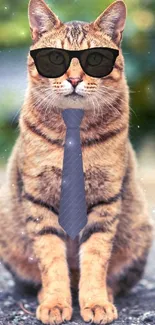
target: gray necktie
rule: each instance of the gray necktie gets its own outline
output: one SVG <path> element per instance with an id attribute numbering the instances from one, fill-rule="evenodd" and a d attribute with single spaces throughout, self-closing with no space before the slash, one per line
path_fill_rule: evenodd
<path id="1" fill-rule="evenodd" d="M 62 113 L 63 118 L 65 123 L 67 127 L 66 132 L 66 136 L 64 150 L 63 171 L 62 178 L 61 191 L 60 202 L 59 219 L 59 223 L 68 235 L 73 239 L 75 238 L 87 223 L 87 211 L 85 195 L 84 178 L 83 168 L 81 147 L 80 140 L 80 126 L 84 113 L 83 109 L 65 109 Z"/>

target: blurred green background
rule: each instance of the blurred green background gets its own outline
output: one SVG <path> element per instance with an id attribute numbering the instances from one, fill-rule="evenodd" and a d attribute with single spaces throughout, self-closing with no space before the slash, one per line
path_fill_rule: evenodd
<path id="1" fill-rule="evenodd" d="M 155 0 L 125 0 L 128 8 L 128 17 L 122 45 L 126 64 L 126 73 L 131 92 L 131 99 L 130 104 L 131 108 L 130 135 L 131 140 L 138 153 L 141 149 L 147 138 L 147 143 L 151 142 L 154 148 L 155 136 L 155 40 Z M 26 62 L 28 50 L 31 42 L 27 14 L 28 0 L 0 0 L 0 165 L 4 164 L 10 153 L 12 147 L 18 134 L 18 115 L 23 101 L 27 83 L 27 79 Z M 112 1 L 108 0 L 48 0 L 48 4 L 52 8 L 62 21 L 76 20 L 91 21 L 95 19 Z"/>

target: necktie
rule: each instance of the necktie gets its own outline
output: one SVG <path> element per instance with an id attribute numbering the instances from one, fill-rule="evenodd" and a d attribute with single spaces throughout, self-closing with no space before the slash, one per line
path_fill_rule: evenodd
<path id="1" fill-rule="evenodd" d="M 65 109 L 62 113 L 63 118 L 67 128 L 66 131 L 66 136 L 64 150 L 63 168 L 61 190 L 60 202 L 59 219 L 59 223 L 68 235 L 73 239 L 75 238 L 87 223 L 87 211 L 85 195 L 84 178 L 83 168 L 81 147 L 80 138 L 80 126 L 84 113 L 83 109 Z"/>

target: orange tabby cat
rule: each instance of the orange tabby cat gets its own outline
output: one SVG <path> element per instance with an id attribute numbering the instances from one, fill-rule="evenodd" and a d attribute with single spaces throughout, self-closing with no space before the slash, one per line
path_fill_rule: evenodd
<path id="1" fill-rule="evenodd" d="M 83 71 L 77 58 L 72 59 L 69 69 L 62 77 L 55 79 L 47 79 L 38 74 L 33 59 L 28 54 L 28 88 L 20 116 L 20 134 L 13 151 L 8 165 L 7 182 L 1 190 L 0 215 L 0 256 L 3 261 L 19 279 L 28 283 L 41 284 L 42 288 L 38 296 L 39 304 L 36 314 L 37 318 L 45 324 L 59 324 L 66 320 L 70 320 L 72 316 L 72 305 L 71 286 L 78 286 L 79 294 L 80 313 L 85 322 L 92 321 L 98 324 L 108 324 L 118 317 L 116 308 L 113 303 L 113 296 L 130 288 L 137 282 L 142 275 L 152 238 L 152 222 L 149 220 L 142 191 L 139 186 L 136 177 L 136 163 L 134 153 L 128 137 L 129 119 L 129 93 L 124 71 L 124 61 L 120 45 L 125 24 L 126 14 L 126 8 L 124 2 L 116 1 L 103 12 L 94 22 L 90 23 L 76 21 L 66 23 L 62 23 L 58 18 L 47 6 L 43 0 L 31 0 L 29 6 L 29 17 L 33 43 L 31 49 L 47 47 L 54 47 L 72 50 L 79 50 L 94 47 L 108 47 L 120 50 L 112 72 L 107 76 L 99 79 L 88 76 Z M 75 240 L 71 241 L 59 224 L 58 219 L 65 133 L 65 128 L 60 112 L 65 108 L 84 108 L 85 115 L 81 125 L 81 135 L 86 194 L 88 217 L 88 223 Z M 74 88 L 77 95 L 72 95 Z"/>

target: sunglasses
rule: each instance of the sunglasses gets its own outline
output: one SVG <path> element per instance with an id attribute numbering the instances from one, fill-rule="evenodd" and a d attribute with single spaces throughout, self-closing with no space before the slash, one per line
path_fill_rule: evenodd
<path id="1" fill-rule="evenodd" d="M 89 76 L 97 78 L 101 78 L 110 74 L 113 69 L 116 59 L 119 54 L 119 51 L 115 49 L 103 47 L 97 47 L 88 49 L 85 50 L 73 51 L 57 48 L 44 48 L 32 50 L 31 49 L 30 54 L 34 60 L 38 73 L 44 77 L 49 78 L 57 78 L 63 75 L 68 70 L 71 61 L 74 57 L 78 59 L 83 70 Z"/>

